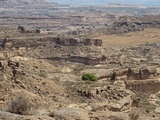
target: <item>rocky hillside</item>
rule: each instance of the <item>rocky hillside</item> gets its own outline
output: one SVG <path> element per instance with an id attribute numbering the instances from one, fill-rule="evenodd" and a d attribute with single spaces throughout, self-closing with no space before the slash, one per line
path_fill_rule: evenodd
<path id="1" fill-rule="evenodd" d="M 22 48 L 18 50 L 2 50 L 0 56 L 0 64 L 1 62 L 0 71 L 0 82 L 1 89 L 0 96 L 0 119 L 5 120 L 30 119 L 39 120 L 37 119 L 58 120 L 74 120 L 78 119 L 83 120 L 96 120 L 97 118 L 101 120 L 114 120 L 114 118 L 124 120 L 132 120 L 132 117 L 140 118 L 142 120 L 158 120 L 160 116 L 159 115 L 159 110 L 158 109 L 159 103 L 158 99 L 159 95 L 156 90 L 151 97 L 144 93 L 142 97 L 137 97 L 135 93 L 125 88 L 125 82 L 121 80 L 111 81 L 110 79 L 104 78 L 94 82 L 81 81 L 81 75 L 85 69 L 87 72 L 91 72 L 91 66 L 85 66 L 81 64 L 75 64 L 67 62 L 68 64 L 59 65 L 64 62 L 57 62 L 57 64 L 51 64 L 47 61 L 43 59 L 34 58 L 28 56 L 28 50 L 22 49 Z M 99 75 L 109 73 L 108 69 L 101 70 L 103 69 L 96 68 L 96 71 Z M 141 85 L 134 88 L 141 89 L 144 83 L 141 83 Z M 134 87 L 132 84 L 126 83 L 133 87 Z M 133 72 L 133 73 L 137 74 L 137 71 Z M 153 89 L 154 83 L 153 86 L 150 85 Z M 145 89 L 147 85 L 145 84 Z M 85 68 L 89 68 L 88 70 Z"/>
<path id="2" fill-rule="evenodd" d="M 143 16 L 139 17 L 127 16 L 122 16 L 124 17 L 120 17 L 119 20 L 112 25 L 108 27 L 105 31 L 106 34 L 114 34 L 125 33 L 139 31 L 143 31 L 145 29 L 150 29 L 155 28 L 159 29 L 160 27 L 160 16 Z"/>
<path id="3" fill-rule="evenodd" d="M 110 26 L 93 22 L 91 21 L 95 15 L 87 13 L 87 17 L 77 15 L 76 12 L 71 16 L 67 17 L 65 13 L 60 16 L 46 17 L 37 17 L 30 13 L 28 17 L 19 19 L 18 16 L 13 19 L 6 17 L 2 20 L 0 28 L 0 119 L 3 120 L 159 120 L 160 118 L 160 45 L 159 16 L 126 17 L 122 17 L 116 22 Z M 95 23 L 100 27 L 103 25 L 106 29 L 105 34 L 96 32 L 93 31 L 94 35 L 84 31 L 86 29 L 91 29 L 95 27 L 87 28 L 89 22 L 92 27 Z M 83 29 L 85 34 L 76 34 L 77 27 Z M 106 18 L 103 16 L 98 16 L 102 13 L 100 11 L 97 15 L 99 21 Z M 47 21 L 48 19 L 55 22 L 53 25 L 58 25 L 50 27 L 51 23 Z M 136 34 L 113 34 L 116 33 L 125 33 L 127 32 L 133 32 Z M 30 9 L 28 7 L 24 7 L 24 11 Z M 69 26 L 64 33 L 65 26 Z M 81 22 L 86 24 L 75 25 Z M 69 25 L 75 23 L 73 28 Z M 36 6 L 34 5 L 30 4 L 31 8 Z M 148 29 L 140 32 L 137 30 L 142 30 L 144 29 Z M 41 11 L 41 6 L 37 8 Z M 110 17 L 115 19 L 115 15 Z M 44 27 L 35 27 L 40 25 Z M 58 10 L 50 10 L 54 12 Z M 81 10 L 79 14 L 83 14 Z M 15 6 L 15 11 L 18 11 Z M 98 35 L 102 36 L 97 38 Z M 129 40 L 133 42 L 128 42 Z"/>

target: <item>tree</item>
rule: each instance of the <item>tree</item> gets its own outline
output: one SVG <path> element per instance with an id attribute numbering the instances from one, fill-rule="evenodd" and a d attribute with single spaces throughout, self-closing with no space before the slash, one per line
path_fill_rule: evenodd
<path id="1" fill-rule="evenodd" d="M 82 76 L 82 80 L 89 81 L 97 81 L 98 80 L 96 76 L 93 74 L 90 73 L 86 73 Z"/>

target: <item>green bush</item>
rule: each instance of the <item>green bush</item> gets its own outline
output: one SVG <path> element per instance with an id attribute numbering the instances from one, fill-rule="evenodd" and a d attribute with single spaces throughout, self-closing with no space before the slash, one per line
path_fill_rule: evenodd
<path id="1" fill-rule="evenodd" d="M 98 80 L 96 76 L 93 74 L 90 73 L 86 73 L 82 76 L 82 80 L 89 81 L 97 81 Z"/>

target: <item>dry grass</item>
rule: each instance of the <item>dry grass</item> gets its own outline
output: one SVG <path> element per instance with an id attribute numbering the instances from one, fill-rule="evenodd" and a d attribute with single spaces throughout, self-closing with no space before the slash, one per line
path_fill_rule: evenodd
<path id="1" fill-rule="evenodd" d="M 108 46 L 119 46 L 132 45 L 144 43 L 151 42 L 160 42 L 160 29 L 150 29 L 142 31 L 141 31 L 124 34 L 107 35 L 101 35 L 92 37 L 92 38 L 97 39 L 102 39 L 103 41 L 103 45 Z"/>
<path id="2" fill-rule="evenodd" d="M 130 120 L 139 120 L 140 118 L 140 110 L 137 108 L 132 108 L 129 114 L 129 116 Z"/>
<path id="3" fill-rule="evenodd" d="M 146 99 L 140 102 L 140 107 L 144 109 L 146 111 L 154 111 L 156 109 L 156 105 L 152 103 L 151 103 Z"/>
<path id="4" fill-rule="evenodd" d="M 46 72 L 44 71 L 40 71 L 38 75 L 41 77 L 47 78 L 48 76 Z"/>
<path id="5" fill-rule="evenodd" d="M 30 98 L 24 94 L 19 94 L 19 95 L 12 99 L 9 104 L 7 112 L 8 110 L 9 112 L 23 115 L 31 115 L 35 113 L 36 111 L 36 107 L 34 103 L 32 102 L 31 98 Z"/>

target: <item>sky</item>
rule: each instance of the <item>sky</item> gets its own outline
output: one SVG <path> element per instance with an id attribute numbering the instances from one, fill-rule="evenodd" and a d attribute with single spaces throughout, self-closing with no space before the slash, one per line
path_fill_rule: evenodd
<path id="1" fill-rule="evenodd" d="M 130 4 L 144 6 L 160 6 L 160 0 L 45 0 L 51 2 L 56 2 L 60 4 L 64 4 L 75 5 L 104 5 L 109 3 L 113 3 L 126 4 Z"/>

